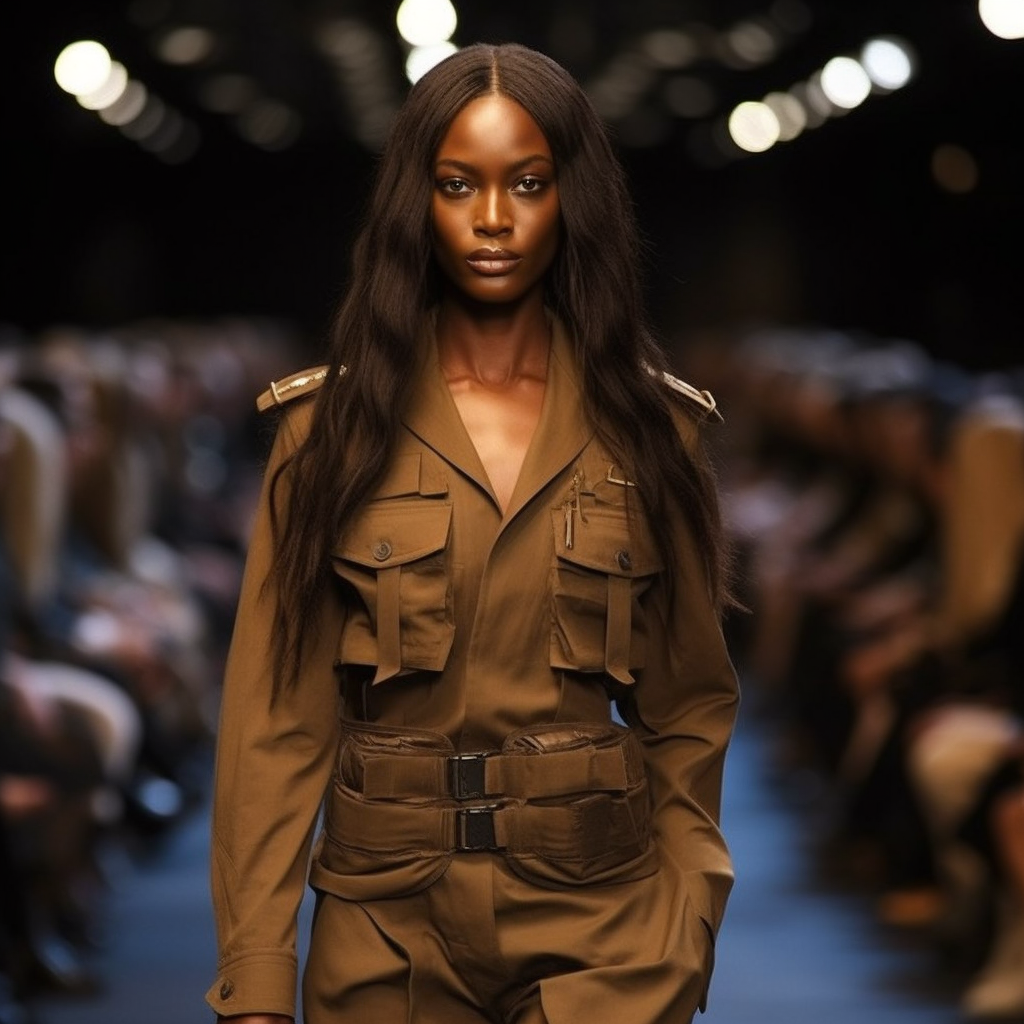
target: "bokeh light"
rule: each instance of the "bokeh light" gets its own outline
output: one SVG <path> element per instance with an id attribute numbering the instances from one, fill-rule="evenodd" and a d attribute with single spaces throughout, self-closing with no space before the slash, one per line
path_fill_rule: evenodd
<path id="1" fill-rule="evenodd" d="M 872 86 L 870 78 L 862 65 L 856 60 L 850 57 L 841 56 L 832 59 L 822 68 L 820 82 L 821 88 L 828 100 L 835 106 L 844 110 L 852 110 L 864 102 L 870 94 Z"/>
<path id="2" fill-rule="evenodd" d="M 248 104 L 236 121 L 237 132 L 248 142 L 263 149 L 273 151 L 284 149 L 298 139 L 301 129 L 301 118 L 290 106 L 277 100 L 261 97 Z"/>
<path id="3" fill-rule="evenodd" d="M 909 45 L 905 41 L 890 37 L 880 37 L 868 41 L 864 46 L 861 53 L 861 64 L 875 86 L 886 91 L 893 91 L 906 85 L 914 74 L 914 59 Z"/>
<path id="4" fill-rule="evenodd" d="M 942 190 L 955 194 L 966 194 L 976 190 L 979 178 L 979 168 L 973 155 L 962 146 L 947 143 L 936 147 L 932 155 L 931 170 L 934 179 Z"/>
<path id="5" fill-rule="evenodd" d="M 1024 38 L 1024 0 L 979 0 L 978 9 L 982 22 L 991 33 L 1000 38 L 1010 40 Z"/>
<path id="6" fill-rule="evenodd" d="M 113 102 L 98 111 L 100 118 L 109 125 L 119 127 L 129 123 L 139 116 L 145 106 L 147 98 L 147 90 L 143 84 L 133 80 L 129 80 L 120 96 Z"/>
<path id="7" fill-rule="evenodd" d="M 102 87 L 109 75 L 111 64 L 110 54 L 101 43 L 90 40 L 82 40 L 70 44 L 62 50 L 56 59 L 54 67 L 55 80 L 62 90 L 77 96 L 88 94 Z"/>
<path id="8" fill-rule="evenodd" d="M 98 88 L 90 92 L 77 95 L 76 99 L 83 108 L 90 110 L 99 111 L 112 105 L 124 94 L 128 83 L 128 75 L 124 66 L 118 62 L 111 60 L 107 77 Z"/>
<path id="9" fill-rule="evenodd" d="M 457 13 L 450 0 L 403 0 L 396 13 L 396 22 L 399 34 L 410 45 L 416 47 L 431 47 L 448 41 L 454 33 L 457 25 Z"/>
<path id="10" fill-rule="evenodd" d="M 644 52 L 657 66 L 667 69 L 681 69 L 694 61 L 698 55 L 698 48 L 692 36 L 685 31 L 672 29 L 663 29 L 649 32 L 642 42 Z"/>
<path id="11" fill-rule="evenodd" d="M 797 97 L 790 93 L 782 92 L 773 92 L 764 97 L 763 102 L 775 115 L 779 124 L 779 141 L 790 141 L 800 135 L 808 125 L 808 117 L 806 109 Z"/>
<path id="12" fill-rule="evenodd" d="M 764 102 L 748 101 L 739 104 L 731 113 L 728 120 L 728 127 L 731 138 L 740 149 L 750 153 L 760 153 L 769 149 L 779 141 L 781 129 L 778 118 L 772 109 Z"/>
<path id="13" fill-rule="evenodd" d="M 168 63 L 176 65 L 187 65 L 199 63 L 207 58 L 214 49 L 216 38 L 209 29 L 197 26 L 180 26 L 168 32 L 159 39 L 156 50 L 161 59 Z"/>
<path id="14" fill-rule="evenodd" d="M 416 46 L 408 54 L 405 66 L 406 74 L 410 82 L 414 83 L 428 71 L 443 60 L 457 51 L 457 47 L 453 43 L 443 42 L 429 46 Z"/>
<path id="15" fill-rule="evenodd" d="M 731 51 L 743 65 L 751 67 L 765 63 L 777 55 L 779 46 L 777 38 L 767 24 L 754 20 L 747 20 L 738 24 L 726 33 L 725 42 Z"/>

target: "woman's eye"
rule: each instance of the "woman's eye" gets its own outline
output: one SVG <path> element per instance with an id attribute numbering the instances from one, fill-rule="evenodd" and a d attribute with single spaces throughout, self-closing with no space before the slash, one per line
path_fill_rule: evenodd
<path id="1" fill-rule="evenodd" d="M 538 191 L 542 188 L 544 183 L 540 178 L 529 176 L 520 180 L 515 187 L 518 192 L 529 193 Z"/>
<path id="2" fill-rule="evenodd" d="M 453 178 L 444 180 L 440 184 L 441 190 L 450 194 L 462 194 L 469 191 L 469 186 L 467 182 L 461 179 Z"/>

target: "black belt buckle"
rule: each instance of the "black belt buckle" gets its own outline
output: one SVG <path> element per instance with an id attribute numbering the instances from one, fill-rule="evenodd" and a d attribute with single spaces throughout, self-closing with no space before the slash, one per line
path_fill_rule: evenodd
<path id="1" fill-rule="evenodd" d="M 485 764 L 488 754 L 484 753 L 450 755 L 447 759 L 448 786 L 451 796 L 458 800 L 483 798 L 488 795 L 486 791 Z"/>
<path id="2" fill-rule="evenodd" d="M 478 807 L 463 808 L 456 810 L 455 823 L 455 850 L 461 852 L 494 851 L 498 849 L 495 832 L 494 813 L 498 804 Z"/>

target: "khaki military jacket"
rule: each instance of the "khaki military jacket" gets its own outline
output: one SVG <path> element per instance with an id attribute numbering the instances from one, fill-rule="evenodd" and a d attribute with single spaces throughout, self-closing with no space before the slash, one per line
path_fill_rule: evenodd
<path id="1" fill-rule="evenodd" d="M 219 1013 L 294 1013 L 297 978 L 296 916 L 306 882 L 346 899 L 367 900 L 417 891 L 445 870 L 445 857 L 364 858 L 314 833 L 338 744 L 340 716 L 441 732 L 463 751 L 495 749 L 515 729 L 550 722 L 609 722 L 609 683 L 629 696 L 630 720 L 640 738 L 650 787 L 659 870 L 684 890 L 712 935 L 720 923 L 732 879 L 730 859 L 718 825 L 723 762 L 737 707 L 737 684 L 695 545 L 685 522 L 646 522 L 630 482 L 603 449 L 583 413 L 580 381 L 568 338 L 556 328 L 540 420 L 507 510 L 501 510 L 430 348 L 404 415 L 393 460 L 377 491 L 331 553 L 339 586 L 330 590 L 320 625 L 301 667 L 301 683 L 272 702 L 270 638 L 275 591 L 262 585 L 274 560 L 265 487 L 257 513 L 223 688 L 212 833 L 212 885 L 220 952 L 219 975 L 206 998 Z M 309 429 L 312 401 L 286 401 L 266 478 Z M 680 397 L 678 424 L 690 444 L 706 408 Z M 653 537 L 659 531 L 672 531 L 679 564 L 664 567 Z"/>

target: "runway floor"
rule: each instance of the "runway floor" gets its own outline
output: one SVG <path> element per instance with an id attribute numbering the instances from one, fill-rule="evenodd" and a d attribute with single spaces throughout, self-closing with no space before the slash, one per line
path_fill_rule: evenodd
<path id="1" fill-rule="evenodd" d="M 960 1024 L 956 987 L 937 967 L 935 954 L 924 942 L 882 930 L 863 894 L 839 889 L 822 881 L 810 853 L 804 812 L 769 779 L 766 730 L 746 704 L 730 756 L 723 821 L 735 857 L 737 882 L 719 941 L 709 1009 L 700 1021 L 709 1024 Z M 106 942 L 95 963 L 105 981 L 102 993 L 88 999 L 50 999 L 37 1006 L 39 1024 L 196 1024 L 213 1019 L 201 998 L 214 970 L 214 948 L 207 892 L 207 820 L 202 808 L 183 821 L 146 856 L 111 853 L 110 876 L 115 879 L 105 923 Z"/>

